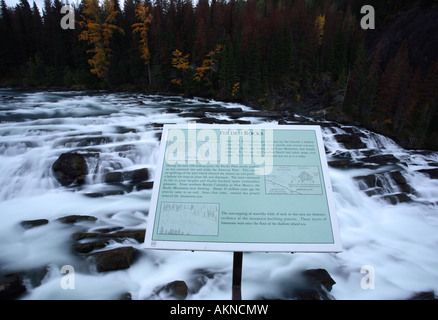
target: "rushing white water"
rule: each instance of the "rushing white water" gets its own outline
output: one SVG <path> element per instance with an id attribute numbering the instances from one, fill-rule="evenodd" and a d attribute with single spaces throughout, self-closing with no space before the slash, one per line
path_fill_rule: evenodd
<path id="1" fill-rule="evenodd" d="M 184 280 L 190 289 L 187 299 L 230 299 L 231 292 L 232 253 L 201 252 L 147 251 L 135 240 L 127 240 L 123 243 L 113 241 L 105 249 L 129 245 L 138 250 L 138 255 L 129 269 L 98 273 L 87 260 L 72 251 L 72 233 L 104 227 L 146 228 L 151 190 L 141 190 L 95 198 L 85 194 L 105 190 L 104 173 L 115 170 L 131 170 L 145 167 L 154 173 L 161 123 L 184 123 L 192 118 L 179 117 L 178 113 L 167 112 L 170 108 L 188 111 L 201 107 L 241 108 L 250 111 L 248 107 L 229 103 L 123 93 L 117 94 L 77 92 L 36 92 L 0 89 L 0 275 L 24 271 L 27 291 L 21 298 L 26 299 L 117 299 L 129 291 L 133 299 L 161 298 L 153 290 L 175 280 Z M 243 268 L 242 293 L 244 299 L 274 298 L 287 299 L 299 273 L 307 269 L 325 268 L 336 282 L 331 293 L 335 299 L 406 299 L 418 292 L 438 291 L 438 180 L 434 180 L 417 170 L 433 168 L 438 162 L 438 154 L 407 151 L 387 138 L 360 128 L 326 125 L 322 128 L 329 161 L 339 159 L 339 154 L 353 163 L 375 154 L 393 155 L 398 163 L 337 168 L 331 166 L 330 171 L 344 252 L 337 254 L 277 254 L 245 253 Z M 85 185 L 77 189 L 62 187 L 54 178 L 51 166 L 61 154 L 73 150 L 86 154 L 89 171 Z M 393 171 L 401 173 L 409 186 L 416 191 L 409 194 L 410 200 L 392 204 L 384 196 L 400 193 L 401 186 L 389 178 Z M 355 130 L 365 146 L 360 149 L 346 149 L 334 136 Z M 75 290 L 64 290 L 61 286 L 63 265 L 72 265 L 75 270 Z M 72 225 L 60 223 L 57 218 L 75 214 L 95 216 L 98 221 L 84 221 Z M 375 271 L 374 289 L 366 289 L 360 284 L 365 275 L 360 269 L 370 265 Z M 23 220 L 48 219 L 48 224 L 28 229 L 19 225 Z M 373 175 L 381 177 L 380 183 L 371 188 L 360 178 Z M 240 119 L 257 123 L 268 121 L 251 115 Z M 221 120 L 231 120 L 224 112 L 213 116 Z M 383 192 L 370 193 L 378 189 Z"/>

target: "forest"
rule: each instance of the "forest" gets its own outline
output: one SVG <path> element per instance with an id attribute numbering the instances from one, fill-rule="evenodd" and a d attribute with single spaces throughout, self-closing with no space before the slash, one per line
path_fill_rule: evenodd
<path id="1" fill-rule="evenodd" d="M 414 54 L 417 44 L 408 40 L 389 43 L 388 37 L 377 38 L 375 31 L 361 29 L 361 7 L 371 5 L 375 8 L 377 29 L 394 21 L 404 12 L 416 13 L 418 18 L 424 12 L 438 12 L 436 1 L 378 0 L 201 0 L 194 2 L 190 0 L 125 0 L 122 6 L 118 0 L 83 0 L 74 7 L 75 20 L 73 29 L 63 29 L 60 24 L 65 14 L 61 13 L 63 3 L 58 0 L 45 0 L 43 9 L 22 0 L 13 8 L 0 0 L 0 86 L 37 87 L 57 87 L 90 90 L 99 89 L 192 95 L 242 102 L 261 109 L 287 109 L 293 112 L 320 111 L 330 119 L 359 124 L 394 138 L 408 148 L 438 149 L 438 59 L 428 59 L 427 63 L 417 63 Z"/>

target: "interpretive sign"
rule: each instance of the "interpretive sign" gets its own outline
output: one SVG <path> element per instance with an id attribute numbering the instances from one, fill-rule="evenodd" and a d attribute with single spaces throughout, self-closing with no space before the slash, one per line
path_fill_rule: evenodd
<path id="1" fill-rule="evenodd" d="M 203 125 L 190 123 L 185 125 L 164 125 L 145 240 L 145 248 L 154 249 L 194 250 L 248 252 L 252 251 L 275 252 L 337 252 L 342 251 L 321 131 L 320 126 L 236 125 Z"/>

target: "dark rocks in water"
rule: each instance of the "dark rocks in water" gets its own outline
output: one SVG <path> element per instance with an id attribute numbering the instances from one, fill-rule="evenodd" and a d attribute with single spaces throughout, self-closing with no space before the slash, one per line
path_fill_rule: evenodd
<path id="1" fill-rule="evenodd" d="M 183 111 L 180 109 L 174 108 L 170 108 L 166 110 L 166 113 L 173 114 L 181 113 Z"/>
<path id="2" fill-rule="evenodd" d="M 137 190 L 137 191 L 144 190 L 148 190 L 153 189 L 154 181 L 146 181 L 136 184 L 135 186 Z"/>
<path id="3" fill-rule="evenodd" d="M 438 300 L 438 297 L 436 296 L 434 291 L 427 291 L 425 292 L 418 292 L 416 293 L 411 297 L 407 300 Z"/>
<path id="4" fill-rule="evenodd" d="M 222 119 L 218 119 L 209 117 L 205 117 L 196 121 L 197 123 L 202 124 L 232 124 L 235 122 L 228 120 Z"/>
<path id="5" fill-rule="evenodd" d="M 186 299 L 186 298 L 188 294 L 188 288 L 187 284 L 183 281 L 178 280 L 169 283 L 165 285 L 154 290 L 154 295 L 159 297 L 163 299 L 171 299 L 182 300 Z"/>
<path id="6" fill-rule="evenodd" d="M 352 163 L 352 162 L 351 158 L 345 158 L 343 159 L 338 159 L 330 161 L 328 161 L 328 165 L 333 168 L 347 168 L 351 167 Z"/>
<path id="7" fill-rule="evenodd" d="M 115 171 L 106 173 L 104 177 L 104 182 L 110 184 L 117 184 L 121 183 L 125 181 L 131 181 L 134 183 L 136 183 L 148 180 L 150 176 L 149 169 L 147 168 L 141 168 L 139 169 L 123 171 Z"/>
<path id="8" fill-rule="evenodd" d="M 14 274 L 7 275 L 4 280 L 0 281 L 0 300 L 11 300 L 19 298 L 22 294 L 24 294 L 27 290 L 24 284 L 22 276 L 19 274 L 14 273 Z"/>
<path id="9" fill-rule="evenodd" d="M 52 166 L 54 176 L 59 183 L 64 186 L 77 185 L 84 185 L 86 176 L 88 173 L 88 169 L 87 164 L 85 158 L 82 154 L 76 153 L 62 153 Z"/>
<path id="10" fill-rule="evenodd" d="M 373 174 L 365 176 L 361 176 L 355 177 L 355 180 L 359 182 L 359 187 L 369 196 L 378 196 L 387 202 L 393 205 L 400 203 L 404 203 L 414 201 L 408 194 L 415 195 L 416 191 L 408 183 L 406 179 L 400 171 L 392 171 L 392 172 Z"/>
<path id="11" fill-rule="evenodd" d="M 121 230 L 116 232 L 103 234 L 103 236 L 106 236 L 112 238 L 121 238 L 119 239 L 129 238 L 133 239 L 140 243 L 144 241 L 146 229 L 134 229 L 132 230 Z"/>
<path id="12" fill-rule="evenodd" d="M 19 224 L 25 229 L 29 229 L 40 226 L 45 225 L 49 223 L 49 220 L 45 219 L 37 219 L 35 220 L 29 220 L 23 221 Z"/>
<path id="13" fill-rule="evenodd" d="M 104 175 L 104 182 L 108 184 L 113 186 L 112 189 L 103 188 L 103 190 L 97 192 L 87 193 L 86 195 L 90 197 L 103 197 L 109 195 L 115 195 L 124 194 L 124 192 L 131 192 L 135 187 L 137 191 L 149 189 L 153 189 L 153 181 L 147 181 L 150 177 L 150 173 L 148 168 L 142 168 L 138 169 L 125 171 L 117 171 L 109 172 Z"/>
<path id="14" fill-rule="evenodd" d="M 336 283 L 325 269 L 311 269 L 309 270 L 305 270 L 302 274 L 304 282 L 303 287 L 297 290 L 297 300 L 333 300 L 333 297 L 329 293 L 332 289 L 333 285 Z"/>
<path id="15" fill-rule="evenodd" d="M 125 192 L 125 190 L 121 189 L 107 189 L 103 190 L 95 192 L 91 192 L 85 193 L 85 196 L 92 198 L 99 198 L 107 196 L 118 195 L 123 195 Z"/>
<path id="16" fill-rule="evenodd" d="M 400 160 L 393 155 L 391 154 L 381 154 L 379 155 L 375 155 L 367 157 L 361 160 L 366 162 L 375 163 L 381 165 L 391 164 L 395 164 L 400 162 Z"/>
<path id="17" fill-rule="evenodd" d="M 382 198 L 391 204 L 394 205 L 401 203 L 405 203 L 410 202 L 413 200 L 409 196 L 404 193 L 395 193 L 397 194 L 385 195 Z"/>
<path id="18" fill-rule="evenodd" d="M 146 229 L 120 230 L 121 227 L 113 227 L 96 230 L 98 232 L 78 232 L 73 235 L 73 239 L 79 241 L 73 245 L 72 250 L 79 254 L 87 254 L 95 261 L 98 272 L 117 270 L 129 267 L 133 258 L 130 247 L 123 247 L 118 251 L 109 250 L 90 253 L 93 251 L 103 249 L 113 241 L 120 243 L 123 243 L 127 238 L 135 240 L 140 243 L 144 241 Z M 121 252 L 122 256 L 118 259 L 113 256 Z M 78 242 L 81 240 L 85 240 L 86 242 Z M 88 241 L 86 240 L 93 239 L 93 241 Z M 112 267 L 111 264 L 115 264 Z M 114 230 L 117 232 L 112 232 Z"/>
<path id="19" fill-rule="evenodd" d="M 104 182 L 107 183 L 121 183 L 123 180 L 123 173 L 119 171 L 115 171 L 113 172 L 109 172 L 105 174 L 104 178 Z"/>
<path id="20" fill-rule="evenodd" d="M 429 177 L 432 179 L 436 179 L 434 180 L 438 179 L 438 169 L 422 169 L 424 170 L 420 170 L 417 172 L 421 172 L 421 173 L 429 175 Z"/>
<path id="21" fill-rule="evenodd" d="M 105 272 L 126 269 L 130 267 L 134 257 L 134 248 L 130 246 L 126 247 L 123 247 L 102 251 L 97 252 L 89 255 L 94 260 L 98 272 Z"/>
<path id="22" fill-rule="evenodd" d="M 97 219 L 97 218 L 93 216 L 83 215 L 68 215 L 70 216 L 65 216 L 57 219 L 57 221 L 68 224 L 73 224 L 77 222 L 84 221 L 96 221 Z"/>
<path id="23" fill-rule="evenodd" d="M 346 149 L 363 149 L 367 148 L 367 145 L 361 140 L 359 136 L 351 134 L 338 134 L 334 136 L 337 141 L 338 142 L 342 144 L 343 144 Z"/>
<path id="24" fill-rule="evenodd" d="M 185 118 L 203 118 L 205 117 L 205 113 L 203 112 L 189 112 L 187 113 L 182 113 L 177 116 L 179 116 Z"/>
<path id="25" fill-rule="evenodd" d="M 130 179 L 134 182 L 138 182 L 145 181 L 149 179 L 149 170 L 146 168 L 140 168 L 142 169 L 133 170 L 132 173 L 132 179 Z"/>
<path id="26" fill-rule="evenodd" d="M 81 243 L 77 243 L 72 246 L 72 248 L 75 252 L 80 253 L 89 253 L 94 250 L 98 249 L 102 249 L 104 248 L 110 243 L 109 240 L 99 240 L 97 241 L 93 241 Z"/>
<path id="27" fill-rule="evenodd" d="M 278 111 L 263 110 L 261 111 L 228 111 L 227 114 L 230 118 L 234 119 L 238 119 L 244 117 L 256 117 L 260 118 L 277 119 L 282 119 L 283 117 L 283 113 Z"/>
<path id="28" fill-rule="evenodd" d="M 400 171 L 394 171 L 389 173 L 394 182 L 398 185 L 406 185 L 407 183 L 407 182 L 406 178 L 402 175 Z"/>
<path id="29" fill-rule="evenodd" d="M 135 240 L 141 244 L 144 240 L 146 229 L 135 229 L 127 230 L 119 230 L 115 232 L 77 232 L 73 234 L 73 239 L 78 240 L 94 238 L 107 239 L 114 239 L 122 241 L 123 239 L 130 238 Z"/>

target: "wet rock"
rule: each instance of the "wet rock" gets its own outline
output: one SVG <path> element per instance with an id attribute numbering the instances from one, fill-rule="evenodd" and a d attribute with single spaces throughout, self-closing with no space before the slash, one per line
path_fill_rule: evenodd
<path id="1" fill-rule="evenodd" d="M 80 240 L 84 239 L 95 238 L 99 236 L 101 234 L 97 232 L 77 232 L 73 234 L 72 237 L 75 240 Z"/>
<path id="2" fill-rule="evenodd" d="M 435 295 L 435 292 L 433 291 L 427 291 L 425 292 L 418 292 L 416 293 L 411 297 L 407 300 L 438 300 L 438 299 Z"/>
<path id="3" fill-rule="evenodd" d="M 181 113 L 183 111 L 180 109 L 174 108 L 170 108 L 166 110 L 166 113 L 173 114 Z"/>
<path id="4" fill-rule="evenodd" d="M 137 191 L 144 190 L 148 190 L 153 189 L 154 181 L 146 181 L 136 184 L 135 186 L 137 190 Z"/>
<path id="5" fill-rule="evenodd" d="M 381 198 L 393 205 L 396 205 L 400 203 L 405 203 L 413 201 L 411 197 L 410 197 L 404 193 L 396 193 L 398 194 L 386 195 Z"/>
<path id="6" fill-rule="evenodd" d="M 45 219 L 38 219 L 34 220 L 29 220 L 23 221 L 19 224 L 25 229 L 29 229 L 47 224 L 49 223 L 49 220 Z"/>
<path id="7" fill-rule="evenodd" d="M 185 118 L 203 118 L 205 117 L 205 113 L 203 112 L 189 112 L 187 113 L 182 113 L 177 116 L 179 116 Z"/>
<path id="8" fill-rule="evenodd" d="M 115 171 L 106 173 L 104 177 L 104 182 L 110 184 L 116 184 L 121 186 L 121 183 L 125 181 L 132 181 L 133 183 L 137 183 L 142 181 L 146 181 L 148 180 L 150 176 L 148 168 L 141 168 L 139 169 L 123 171 Z"/>
<path id="9" fill-rule="evenodd" d="M 62 217 L 57 219 L 57 221 L 68 224 L 73 224 L 77 222 L 84 221 L 96 221 L 97 219 L 97 218 L 93 216 L 83 215 L 70 215 L 68 216 Z"/>
<path id="10" fill-rule="evenodd" d="M 335 299 L 328 293 L 332 290 L 333 285 L 336 283 L 325 269 L 311 269 L 303 272 L 302 274 L 304 281 L 304 286 L 297 293 L 297 299 L 302 300 L 331 300 Z"/>
<path id="11" fill-rule="evenodd" d="M 134 248 L 130 246 L 126 247 L 122 247 L 98 252 L 90 254 L 96 265 L 97 272 L 105 272 L 126 269 L 130 267 L 133 260 L 134 254 Z"/>
<path id="12" fill-rule="evenodd" d="M 261 118 L 278 119 L 282 119 L 284 114 L 280 113 L 282 112 L 265 110 L 266 111 L 238 111 L 234 112 L 232 111 L 227 113 L 228 116 L 233 119 L 238 119 L 244 117 L 256 117 Z"/>
<path id="13" fill-rule="evenodd" d="M 361 160 L 372 163 L 375 163 L 380 165 L 393 164 L 398 163 L 401 161 L 394 156 L 395 155 L 389 154 L 383 154 L 379 155 L 374 155 Z"/>
<path id="14" fill-rule="evenodd" d="M 328 165 L 333 168 L 347 168 L 351 167 L 352 163 L 351 158 L 343 158 L 345 159 L 340 159 L 329 161 L 328 160 Z"/>
<path id="15" fill-rule="evenodd" d="M 7 276 L 6 276 L 4 280 L 0 281 L 0 300 L 11 300 L 19 298 L 21 295 L 25 293 L 27 289 L 26 288 L 23 282 L 23 277 L 19 274 L 11 274 Z"/>
<path id="16" fill-rule="evenodd" d="M 230 124 L 234 123 L 233 121 L 222 119 L 222 120 L 220 119 L 205 117 L 196 121 L 197 123 L 204 124 Z"/>
<path id="17" fill-rule="evenodd" d="M 407 184 L 407 180 L 406 179 L 402 174 L 400 171 L 394 171 L 389 173 L 394 182 L 398 185 L 402 186 Z"/>
<path id="18" fill-rule="evenodd" d="M 119 171 L 115 171 L 113 172 L 109 172 L 105 174 L 104 178 L 104 182 L 107 183 L 119 183 L 123 181 L 123 173 Z"/>
<path id="19" fill-rule="evenodd" d="M 425 169 L 417 171 L 428 175 L 430 175 L 428 176 L 432 179 L 438 179 L 438 169 Z"/>
<path id="20" fill-rule="evenodd" d="M 145 181 L 149 179 L 149 170 L 146 168 L 141 168 L 143 169 L 139 169 L 132 171 L 132 181 L 134 182 L 138 182 Z"/>
<path id="21" fill-rule="evenodd" d="M 233 123 L 238 124 L 244 125 L 248 125 L 252 124 L 252 122 L 248 120 L 243 120 L 237 119 L 233 121 Z"/>
<path id="22" fill-rule="evenodd" d="M 135 240 L 141 244 L 144 240 L 146 229 L 133 229 L 131 230 L 119 230 L 115 232 L 108 232 L 104 233 L 98 232 L 77 232 L 73 234 L 73 239 L 78 240 L 88 239 L 92 238 L 107 239 L 114 239 L 119 241 L 123 241 L 123 239 L 130 238 Z"/>
<path id="23" fill-rule="evenodd" d="M 372 188 L 382 188 L 383 186 L 382 181 L 378 175 L 377 174 L 373 174 L 365 176 L 360 176 L 353 178 L 357 181 L 363 182 L 359 184 L 360 189 L 362 190 L 366 190 Z"/>
<path id="24" fill-rule="evenodd" d="M 342 144 L 347 149 L 362 149 L 367 148 L 367 145 L 361 140 L 359 136 L 350 134 L 339 134 L 334 136 L 337 141 L 338 142 Z"/>
<path id="25" fill-rule="evenodd" d="M 72 248 L 75 252 L 80 253 L 90 253 L 90 252 L 98 249 L 102 249 L 108 245 L 109 244 L 109 240 L 99 240 L 97 241 L 93 241 L 82 243 L 77 243 L 72 246 Z"/>
<path id="26" fill-rule="evenodd" d="M 126 127 L 124 126 L 119 125 L 115 126 L 115 128 L 116 132 L 120 134 L 133 133 L 137 133 L 137 130 L 133 128 Z"/>
<path id="27" fill-rule="evenodd" d="M 111 233 L 106 233 L 102 234 L 102 236 L 112 238 L 120 238 L 118 239 L 130 238 L 135 240 L 140 243 L 144 242 L 145 234 L 146 230 L 144 229 L 136 229 L 132 230 L 123 230 Z"/>
<path id="28" fill-rule="evenodd" d="M 183 281 L 173 281 L 159 288 L 154 290 L 154 295 L 155 295 L 163 299 L 173 299 L 182 300 L 186 299 L 186 298 L 188 294 L 188 288 L 187 284 Z"/>
<path id="29" fill-rule="evenodd" d="M 103 191 L 85 193 L 85 196 L 92 198 L 99 198 L 107 196 L 119 195 L 123 195 L 125 192 L 125 190 L 121 189 L 107 189 L 105 190 L 101 190 Z"/>
<path id="30" fill-rule="evenodd" d="M 82 154 L 76 153 L 62 153 L 52 166 L 54 176 L 59 183 L 64 186 L 77 185 L 83 185 L 85 182 L 85 178 L 88 173 L 88 169 L 87 164 L 85 158 Z"/>

